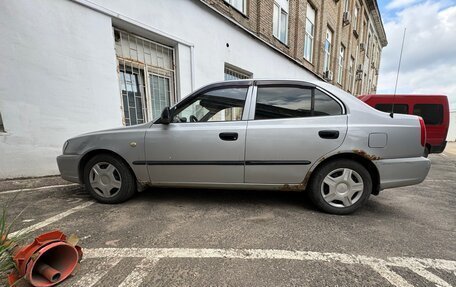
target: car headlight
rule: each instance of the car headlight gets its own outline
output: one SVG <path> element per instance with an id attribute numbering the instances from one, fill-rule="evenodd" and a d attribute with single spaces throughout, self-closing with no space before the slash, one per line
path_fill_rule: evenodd
<path id="1" fill-rule="evenodd" d="M 69 143 L 68 139 L 66 142 L 65 140 L 65 142 L 62 149 L 62 154 L 65 154 L 65 151 Z"/>

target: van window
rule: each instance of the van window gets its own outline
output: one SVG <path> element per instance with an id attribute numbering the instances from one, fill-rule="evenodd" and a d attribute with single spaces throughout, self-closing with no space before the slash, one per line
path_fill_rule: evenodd
<path id="1" fill-rule="evenodd" d="M 394 104 L 394 113 L 403 114 L 408 114 L 408 105 L 406 104 Z M 377 104 L 375 107 L 376 109 L 381 111 L 390 113 L 392 109 L 392 104 Z"/>
<path id="2" fill-rule="evenodd" d="M 296 87 L 263 87 L 259 86 L 257 93 L 257 100 L 255 114 L 255 120 L 307 117 L 318 116 L 342 115 L 342 107 L 333 99 L 317 89 Z"/>
<path id="3" fill-rule="evenodd" d="M 416 104 L 414 107 L 413 115 L 417 115 L 422 117 L 426 125 L 438 125 L 442 124 L 443 120 L 443 106 L 439 104 Z"/>

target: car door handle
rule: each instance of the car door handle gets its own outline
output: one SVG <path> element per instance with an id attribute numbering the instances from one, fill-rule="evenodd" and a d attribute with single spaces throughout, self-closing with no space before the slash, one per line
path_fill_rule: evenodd
<path id="1" fill-rule="evenodd" d="M 228 132 L 223 132 L 225 133 L 220 133 L 219 136 L 220 139 L 226 141 L 236 141 L 238 138 L 238 133 Z"/>
<path id="2" fill-rule="evenodd" d="M 335 130 L 321 130 L 323 131 L 319 131 L 319 133 L 318 133 L 321 138 L 328 139 L 337 139 L 339 136 L 339 131 Z"/>

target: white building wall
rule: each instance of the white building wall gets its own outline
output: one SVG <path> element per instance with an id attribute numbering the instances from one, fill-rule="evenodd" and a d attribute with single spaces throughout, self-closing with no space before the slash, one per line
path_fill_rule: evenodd
<path id="1" fill-rule="evenodd" d="M 255 78 L 284 78 L 311 79 L 313 75 L 238 28 L 197 1 L 181 0 L 139 0 L 133 1 L 113 0 L 93 0 L 89 2 L 82 0 L 16 0 L 12 1 L 0 1 L 0 58 L 2 62 L 0 72 L 0 110 L 7 133 L 0 133 L 0 178 L 49 175 L 58 173 L 55 157 L 61 153 L 61 147 L 66 139 L 84 132 L 120 126 L 122 121 L 122 116 L 113 33 L 113 25 L 137 27 L 134 32 L 153 40 L 163 39 L 168 45 L 173 45 L 176 51 L 177 73 L 177 91 L 181 98 L 198 87 L 224 79 L 224 64 L 229 63 L 253 73 Z"/>
<path id="2" fill-rule="evenodd" d="M 7 133 L 0 134 L 0 178 L 49 175 L 58 173 L 55 158 L 61 151 L 62 143 L 69 137 L 95 129 L 104 129 L 121 124 L 120 98 L 118 89 L 115 56 L 113 46 L 113 36 L 110 18 L 68 1 L 34 0 L 16 0 L 14 1 L 0 1 L 0 110 Z"/>
<path id="3" fill-rule="evenodd" d="M 456 111 L 452 111 L 451 113 L 450 111 L 450 123 L 447 137 L 447 141 L 452 141 L 452 142 L 456 141 Z"/>

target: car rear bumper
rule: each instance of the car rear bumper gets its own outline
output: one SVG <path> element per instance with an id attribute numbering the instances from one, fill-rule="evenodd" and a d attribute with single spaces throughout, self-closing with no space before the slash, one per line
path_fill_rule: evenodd
<path id="1" fill-rule="evenodd" d="M 80 155 L 61 155 L 57 157 L 57 162 L 60 173 L 62 178 L 71 182 L 80 183 L 81 183 L 79 175 L 79 164 L 81 157 Z"/>
<path id="2" fill-rule="evenodd" d="M 445 150 L 447 142 L 448 141 L 443 141 L 442 144 L 438 145 L 431 145 L 430 153 L 441 153 Z"/>
<path id="3" fill-rule="evenodd" d="M 429 159 L 422 157 L 417 157 L 415 158 L 406 158 L 392 159 L 378 160 L 374 162 L 378 169 L 380 177 L 380 189 L 384 189 L 418 184 L 424 181 L 430 169 L 431 163 Z"/>

